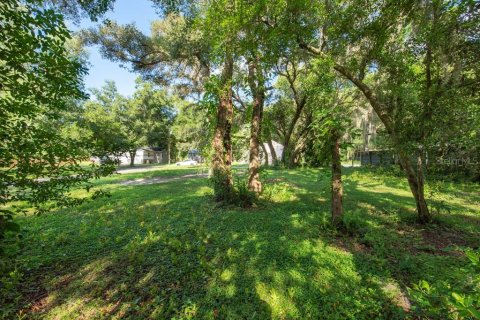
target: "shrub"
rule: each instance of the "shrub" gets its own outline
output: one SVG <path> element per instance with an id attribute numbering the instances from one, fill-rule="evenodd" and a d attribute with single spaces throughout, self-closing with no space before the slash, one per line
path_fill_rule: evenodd
<path id="1" fill-rule="evenodd" d="M 234 204 L 244 208 L 247 207 L 251 207 L 254 203 L 257 198 L 257 197 L 256 193 L 249 190 L 248 186 L 248 182 L 244 179 L 236 179 L 235 183 L 234 196 Z"/>
<path id="2" fill-rule="evenodd" d="M 251 207 L 254 203 L 257 198 L 256 193 L 249 190 L 247 181 L 244 177 L 238 178 L 234 178 L 234 187 L 228 187 L 223 184 L 224 179 L 221 177 L 217 177 L 213 176 L 209 179 L 213 186 L 216 201 L 222 202 L 223 204 L 232 205 L 238 206 L 244 208 Z"/>
<path id="3" fill-rule="evenodd" d="M 423 279 L 418 283 L 413 285 L 409 292 L 410 296 L 415 300 L 416 305 L 413 311 L 422 316 L 443 318 L 446 313 L 453 319 L 480 319 L 480 250 L 475 251 L 468 248 L 465 252 L 465 254 L 469 261 L 468 272 L 466 275 L 465 288 L 462 293 L 459 293 L 461 289 L 452 285 L 443 283 L 439 283 L 432 285 Z"/>
<path id="4" fill-rule="evenodd" d="M 7 318 L 12 315 L 15 308 L 14 306 L 16 305 L 21 297 L 20 293 L 16 289 L 21 282 L 24 275 L 16 269 L 7 272 L 3 273 L 4 270 L 0 270 L 2 271 L 0 278 L 0 305 L 2 306 L 0 309 L 0 318 Z"/>
<path id="5" fill-rule="evenodd" d="M 214 190 L 215 200 L 220 202 L 222 201 L 226 201 L 228 202 L 232 197 L 233 192 L 233 188 L 229 185 L 227 183 L 227 179 L 226 175 L 229 173 L 224 172 L 216 171 L 218 172 L 214 172 L 210 178 L 210 182 Z"/>

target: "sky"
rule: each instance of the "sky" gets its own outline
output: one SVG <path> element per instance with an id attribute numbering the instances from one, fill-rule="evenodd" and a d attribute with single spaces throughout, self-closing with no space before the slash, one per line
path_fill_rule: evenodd
<path id="1" fill-rule="evenodd" d="M 89 73 L 85 78 L 85 84 L 86 88 L 99 88 L 104 84 L 106 80 L 114 80 L 117 86 L 119 93 L 123 95 L 130 95 L 134 92 L 135 86 L 135 80 L 138 75 L 124 68 L 120 67 L 118 63 L 112 62 L 102 57 L 97 46 L 87 47 L 89 54 Z M 144 34 L 150 34 L 150 26 L 151 22 L 159 17 L 149 0 L 116 0 L 113 11 L 108 12 L 104 17 L 121 24 L 134 23 Z M 83 19 L 77 27 L 69 23 L 69 28 L 74 31 L 83 28 L 87 28 L 97 25 L 87 19 Z"/>

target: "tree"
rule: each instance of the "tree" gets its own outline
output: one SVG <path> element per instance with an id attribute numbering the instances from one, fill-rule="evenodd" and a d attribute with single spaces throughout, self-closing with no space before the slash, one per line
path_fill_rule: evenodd
<path id="1" fill-rule="evenodd" d="M 216 198 L 221 200 L 233 191 L 233 179 L 231 173 L 231 164 L 233 160 L 232 133 L 234 110 L 232 95 L 234 64 L 248 45 L 242 46 L 240 38 L 252 18 L 258 16 L 252 13 L 244 3 L 239 6 L 228 0 L 220 0 L 207 3 L 187 1 L 175 3 L 156 1 L 165 11 L 165 17 L 153 25 L 151 37 L 145 36 L 131 25 L 120 26 L 110 21 L 97 30 L 91 30 L 82 34 L 87 43 L 100 44 L 104 55 L 113 60 L 131 64 L 134 70 L 140 72 L 146 77 L 165 83 L 174 79 L 176 85 L 191 87 L 188 91 L 205 89 L 204 84 L 209 83 L 210 94 L 216 95 L 218 104 L 212 142 L 213 151 L 212 170 Z M 222 70 L 220 77 L 210 77 L 210 70 L 216 67 Z M 79 6 L 73 6 L 73 11 L 77 10 Z"/>
<path id="2" fill-rule="evenodd" d="M 398 155 L 416 203 L 419 220 L 424 223 L 429 222 L 431 217 L 424 194 L 424 183 L 425 143 L 435 130 L 434 114 L 440 98 L 447 92 L 477 83 L 478 63 L 470 59 L 473 52 L 478 52 L 478 42 L 473 34 L 478 30 L 478 6 L 468 1 L 453 3 L 448 1 L 406 2 L 392 2 L 374 1 L 365 6 L 355 1 L 340 2 L 330 1 L 313 4 L 309 1 L 294 1 L 286 5 L 280 1 L 271 4 L 271 14 L 263 21 L 278 33 L 276 38 L 281 39 L 286 49 L 296 45 L 315 56 L 333 60 L 333 68 L 340 76 L 354 84 L 370 104 L 382 122 Z M 452 34 L 455 41 L 450 41 Z M 417 164 L 411 160 L 415 157 Z"/>
<path id="3" fill-rule="evenodd" d="M 61 116 L 72 107 L 72 100 L 84 98 L 81 82 L 85 70 L 79 62 L 77 57 L 69 53 L 65 43 L 70 37 L 61 16 L 52 10 L 39 8 L 35 1 L 25 1 L 5 0 L 0 5 L 2 49 L 0 55 L 0 129 L 2 140 L 0 147 L 0 238 L 4 237 L 5 230 L 19 229 L 12 221 L 14 213 L 23 211 L 24 203 L 39 213 L 57 207 L 79 204 L 86 199 L 73 196 L 70 191 L 75 188 L 83 188 L 88 191 L 92 186 L 89 180 L 111 172 L 113 168 L 102 166 L 81 167 L 79 162 L 88 157 L 89 146 L 84 142 L 62 136 L 59 125 Z M 100 196 L 101 192 L 96 191 L 90 197 Z"/>
<path id="4" fill-rule="evenodd" d="M 172 126 L 172 132 L 176 140 L 176 146 L 182 158 L 186 157 L 189 151 L 194 150 L 204 151 L 209 147 L 210 141 L 210 134 L 208 110 L 197 103 L 190 103 L 186 101 L 182 101 L 177 103 L 178 112 Z"/>
<path id="5" fill-rule="evenodd" d="M 81 127 L 86 130 L 84 138 L 90 140 L 95 149 L 92 155 L 102 158 L 116 158 L 132 149 L 130 137 L 124 126 L 125 118 L 124 114 L 127 109 L 128 104 L 128 100 L 119 94 L 114 81 L 107 81 L 101 89 L 93 89 L 92 92 L 95 99 L 87 100 L 83 107 L 79 112 L 78 116 L 78 122 Z"/>
<path id="6" fill-rule="evenodd" d="M 235 26 L 225 22 L 235 16 L 235 10 L 223 12 L 225 8 L 230 8 L 228 2 L 217 1 L 208 6 L 197 4 L 196 15 L 185 18 L 175 13 L 168 14 L 166 18 L 154 25 L 152 37 L 145 36 L 139 32 L 132 26 L 119 26 L 113 23 L 109 23 L 98 30 L 91 30 L 83 36 L 87 43 L 96 43 L 102 45 L 104 55 L 113 60 L 131 63 L 136 71 L 141 72 L 157 81 L 167 81 L 173 78 L 178 83 L 178 79 L 186 80 L 191 89 L 201 88 L 208 82 L 211 90 L 210 94 L 216 96 L 217 104 L 215 127 L 213 135 L 212 146 L 214 151 L 212 159 L 212 169 L 214 188 L 217 200 L 222 200 L 231 194 L 233 187 L 233 179 L 231 173 L 231 164 L 233 159 L 231 135 L 233 120 L 232 84 L 234 61 L 234 29 L 228 30 L 224 26 Z M 210 80 L 210 72 L 213 62 L 222 69 L 222 75 L 218 79 L 214 76 Z M 227 46 L 226 50 L 220 50 L 220 46 Z M 181 67 L 170 68 L 176 64 Z M 157 27 L 163 32 L 157 32 Z"/>
<path id="7" fill-rule="evenodd" d="M 424 223 L 428 222 L 432 219 L 424 194 L 424 174 L 426 146 L 438 144 L 430 139 L 439 128 L 436 125 L 436 113 L 445 119 L 452 110 L 449 104 L 443 104 L 444 92 L 457 89 L 476 81 L 475 64 L 463 58 L 465 52 L 476 51 L 469 33 L 477 27 L 471 25 L 475 9 L 466 2 L 453 4 L 443 0 L 430 2 L 391 6 L 381 6 L 378 10 L 380 17 L 372 22 L 370 27 L 361 28 L 362 43 L 368 46 L 368 54 L 360 58 L 368 63 L 375 61 L 378 72 L 371 72 L 373 80 L 369 85 L 369 79 L 362 80 L 361 69 L 359 75 L 354 75 L 347 67 L 336 64 L 335 68 L 338 72 L 351 81 L 362 91 L 383 122 L 387 131 L 400 158 L 400 163 L 406 174 L 412 192 L 416 201 L 419 220 Z M 404 12 L 407 18 L 403 19 L 400 12 Z M 463 60 L 463 66 L 459 65 L 459 60 Z M 354 42 L 351 46 L 362 45 Z M 415 156 L 416 164 L 411 163 Z"/>
<path id="8" fill-rule="evenodd" d="M 214 186 L 215 198 L 218 200 L 230 200 L 233 195 L 233 179 L 231 166 L 233 161 L 232 134 L 234 116 L 233 93 L 233 82 L 234 64 L 240 52 L 239 48 L 238 38 L 242 28 L 241 16 L 242 8 L 235 5 L 234 1 L 228 0 L 217 0 L 208 3 L 204 3 L 199 9 L 201 14 L 197 15 L 197 28 L 203 31 L 206 39 L 209 43 L 211 60 L 220 62 L 221 73 L 220 77 L 216 81 L 215 92 L 218 98 L 215 126 L 212 143 L 213 150 L 212 163 L 212 179 Z"/>
<path id="9" fill-rule="evenodd" d="M 218 87 L 216 88 L 218 99 L 215 126 L 212 143 L 213 150 L 212 165 L 212 177 L 215 195 L 217 201 L 228 200 L 233 192 L 233 180 L 231 170 L 231 166 L 233 159 L 231 133 L 233 122 L 232 80 L 233 74 L 233 54 L 227 51 L 223 68 Z"/>
<path id="10" fill-rule="evenodd" d="M 175 98 L 168 95 L 166 91 L 162 89 L 156 88 L 149 82 L 144 82 L 137 78 L 137 85 L 136 90 L 132 98 L 128 102 L 127 108 L 122 116 L 122 122 L 127 134 L 130 149 L 131 165 L 133 166 L 133 161 L 137 149 L 147 145 L 160 147 L 166 150 L 170 150 L 171 144 L 171 129 L 175 116 L 174 102 Z M 168 156 L 170 157 L 170 151 Z"/>
<path id="11" fill-rule="evenodd" d="M 260 194 L 262 190 L 262 184 L 260 180 L 259 169 L 260 171 L 260 160 L 259 155 L 261 142 L 260 141 L 263 112 L 265 97 L 265 75 L 264 75 L 261 63 L 258 58 L 254 58 L 248 62 L 248 81 L 253 99 L 252 110 L 250 139 L 249 158 L 249 174 L 248 183 L 249 189 L 257 194 Z"/>
<path id="12" fill-rule="evenodd" d="M 298 61 L 298 57 L 281 57 L 276 65 L 275 72 L 281 77 L 278 83 L 278 88 L 280 109 L 277 115 L 282 116 L 284 124 L 277 129 L 281 136 L 284 149 L 281 160 L 284 165 L 290 167 L 294 166 L 296 159 L 296 142 L 300 140 L 307 132 L 310 123 L 303 123 L 300 127 L 299 123 L 301 117 L 309 110 L 305 110 L 308 100 L 308 93 L 301 87 L 306 74 L 306 68 L 301 66 L 301 61 Z M 299 128 L 299 134 L 294 131 Z"/>
<path id="13" fill-rule="evenodd" d="M 343 81 L 336 80 L 331 69 L 331 61 L 320 59 L 314 59 L 311 62 L 310 72 L 302 85 L 308 93 L 309 97 L 308 103 L 313 111 L 311 130 L 315 156 L 319 163 L 327 163 L 331 165 L 331 218 L 333 226 L 338 226 L 342 223 L 343 213 L 343 191 L 341 159 L 341 153 L 342 139 L 351 127 L 353 96 L 351 88 Z"/>
<path id="14" fill-rule="evenodd" d="M 134 160 L 137 149 L 149 145 L 167 149 L 169 144 L 171 126 L 174 119 L 174 100 L 164 90 L 156 88 L 151 84 L 138 79 L 136 90 L 131 98 L 126 98 L 119 94 L 113 81 L 108 81 L 101 90 L 93 89 L 95 99 L 86 102 L 79 115 L 79 123 L 88 131 L 88 136 L 96 147 L 95 157 L 117 157 L 125 153 L 129 153 L 132 167 L 134 164 Z"/>
<path id="15" fill-rule="evenodd" d="M 133 25 L 120 25 L 113 21 L 106 22 L 96 28 L 81 31 L 80 37 L 85 45 L 95 44 L 100 45 L 100 49 L 103 56 L 126 67 L 130 67 L 132 71 L 139 73 L 143 79 L 150 80 L 155 83 L 174 87 L 179 96 L 187 96 L 204 91 L 204 83 L 210 76 L 211 63 L 209 42 L 202 31 L 197 28 L 195 23 L 184 16 L 172 13 L 153 23 L 150 35 L 145 35 Z"/>
<path id="16" fill-rule="evenodd" d="M 267 98 L 267 86 L 269 70 L 274 60 L 268 53 L 268 47 L 266 47 L 265 31 L 266 26 L 260 21 L 265 7 L 263 2 L 256 2 L 252 4 L 239 3 L 239 18 L 237 22 L 239 26 L 239 39 L 238 44 L 239 50 L 239 54 L 243 56 L 246 66 L 246 81 L 252 101 L 251 108 L 249 152 L 249 162 L 248 185 L 249 190 L 258 196 L 262 191 L 262 183 L 260 179 L 260 148 L 263 148 L 266 162 L 268 164 L 268 155 L 263 144 L 262 137 L 263 116 L 264 112 L 264 105 Z"/>

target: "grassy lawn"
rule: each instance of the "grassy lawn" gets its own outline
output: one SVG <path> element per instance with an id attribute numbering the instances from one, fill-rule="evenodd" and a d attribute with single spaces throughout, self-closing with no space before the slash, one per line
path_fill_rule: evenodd
<path id="1" fill-rule="evenodd" d="M 406 289 L 423 278 L 432 284 L 447 283 L 463 289 L 468 275 L 466 259 L 460 248 L 480 246 L 480 186 L 471 184 L 434 184 L 430 190 L 439 210 L 435 224 L 426 227 L 415 223 L 414 204 L 405 179 L 359 168 L 345 168 L 345 207 L 347 232 L 342 234 L 329 228 L 329 171 L 324 169 L 265 170 L 262 176 L 268 187 L 256 208 L 246 209 L 218 206 L 212 200 L 212 191 L 206 178 L 181 179 L 159 184 L 124 187 L 120 182 L 129 179 L 179 176 L 199 172 L 198 168 L 166 166 L 154 171 L 118 175 L 96 182 L 111 191 L 111 197 L 97 200 L 73 209 L 63 210 L 39 216 L 18 217 L 25 233 L 21 242 L 10 249 L 10 253 L 16 252 L 16 271 L 11 274 L 11 296 L 4 298 L 3 314 L 7 319 L 15 317 L 57 319 L 141 318 L 164 319 L 391 319 L 415 318 L 415 302 Z"/>
<path id="2" fill-rule="evenodd" d="M 94 181 L 94 185 L 113 185 L 114 188 L 119 187 L 114 185 L 116 183 L 127 180 L 144 179 L 149 179 L 157 177 L 161 177 L 167 179 L 184 176 L 184 175 L 208 173 L 208 169 L 204 165 L 190 166 L 163 165 L 159 166 L 153 166 L 145 167 L 147 166 L 126 167 L 122 167 L 113 175 Z M 144 169 L 148 169 L 148 171 L 141 171 Z"/>

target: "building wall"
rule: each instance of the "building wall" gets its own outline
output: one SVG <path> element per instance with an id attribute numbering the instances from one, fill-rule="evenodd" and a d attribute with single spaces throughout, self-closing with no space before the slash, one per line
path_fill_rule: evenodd
<path id="1" fill-rule="evenodd" d="M 356 160 L 359 160 L 362 166 L 368 165 L 377 166 L 391 165 L 397 163 L 394 155 L 391 151 L 387 150 L 376 150 L 374 151 L 358 152 L 355 157 Z"/>
<path id="2" fill-rule="evenodd" d="M 168 155 L 167 151 L 158 151 L 152 150 L 138 149 L 135 156 L 134 160 L 134 164 L 137 165 L 146 164 L 161 163 L 165 164 L 168 163 Z M 130 153 L 126 153 L 119 157 L 120 165 L 130 165 Z"/>

